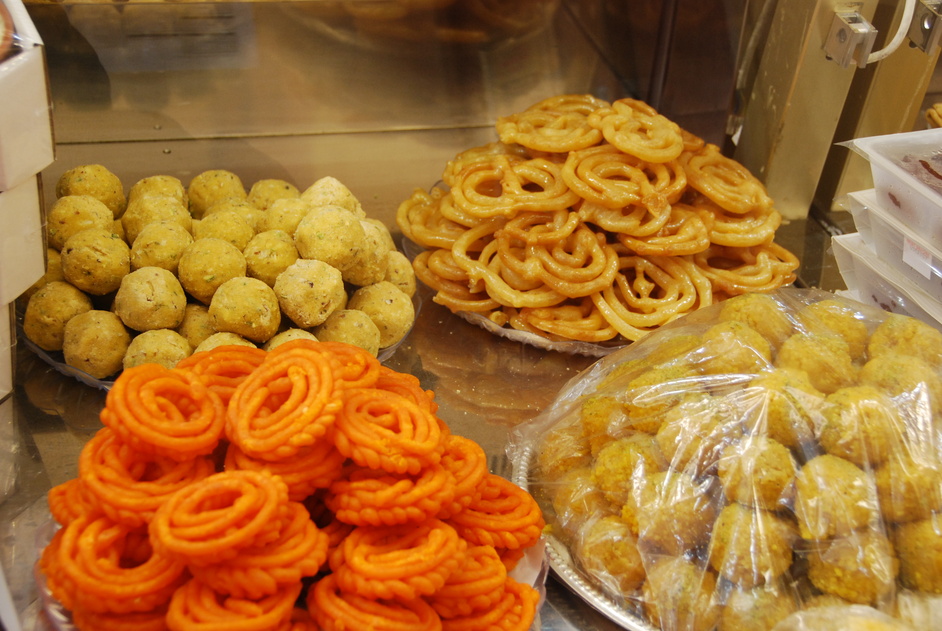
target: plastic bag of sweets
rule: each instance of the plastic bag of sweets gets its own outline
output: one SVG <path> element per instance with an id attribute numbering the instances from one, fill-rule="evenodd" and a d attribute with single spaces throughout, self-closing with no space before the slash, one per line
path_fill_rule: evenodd
<path id="1" fill-rule="evenodd" d="M 632 619 L 656 629 L 771 629 L 779 622 L 821 606 L 869 608 L 903 625 L 932 608 L 942 586 L 942 459 L 937 421 L 942 404 L 942 333 L 919 320 L 878 310 L 824 291 L 786 288 L 772 292 L 744 294 L 689 314 L 590 366 L 566 385 L 547 409 L 512 435 L 511 456 L 545 511 L 552 546 L 563 553 L 550 559 L 554 567 L 587 582 L 591 593 Z"/>

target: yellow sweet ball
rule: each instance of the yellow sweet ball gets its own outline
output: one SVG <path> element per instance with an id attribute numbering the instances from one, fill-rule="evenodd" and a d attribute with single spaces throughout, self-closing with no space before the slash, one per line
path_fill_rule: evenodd
<path id="1" fill-rule="evenodd" d="M 247 277 L 238 277 L 229 280 L 222 284 L 213 295 L 209 308 L 209 313 L 213 327 L 218 332 L 231 332 L 257 343 L 264 343 L 276 334 L 281 323 L 281 313 L 278 299 L 273 289 L 260 280 Z"/>
<path id="2" fill-rule="evenodd" d="M 110 311 L 98 310 L 90 310 L 73 317 L 66 323 L 63 341 L 63 355 L 66 364 L 83 371 L 95 379 L 104 379 L 122 370 L 124 357 L 131 341 L 130 333 L 117 315 Z"/>
<path id="3" fill-rule="evenodd" d="M 380 348 L 386 348 L 402 340 L 412 327 L 415 317 L 415 310 L 411 298 L 395 285 L 387 280 L 357 289 L 350 298 L 347 307 L 365 312 L 376 325 L 380 332 Z"/>
<path id="4" fill-rule="evenodd" d="M 256 181 L 251 186 L 248 194 L 247 201 L 260 210 L 267 210 L 277 199 L 292 198 L 300 197 L 300 191 L 295 185 L 287 181 L 280 179 L 270 178 Z"/>
<path id="5" fill-rule="evenodd" d="M 94 228 L 81 231 L 75 234 L 66 241 L 61 252 L 60 262 L 64 278 L 79 289 L 93 295 L 101 296 L 117 290 L 125 276 L 131 271 L 130 262 L 130 249 L 124 241 L 110 230 Z"/>
<path id="6" fill-rule="evenodd" d="M 183 251 L 193 243 L 194 238 L 183 226 L 172 220 L 163 220 L 145 225 L 132 243 L 130 251 L 130 262 L 132 270 L 151 266 L 160 267 L 176 274 Z"/>
<path id="7" fill-rule="evenodd" d="M 89 164 L 74 167 L 63 173 L 57 181 L 55 190 L 57 198 L 72 195 L 88 195 L 97 199 L 110 209 L 114 218 L 120 217 L 124 211 L 127 203 L 123 185 L 119 177 L 101 164 Z"/>
<path id="8" fill-rule="evenodd" d="M 193 350 L 185 338 L 172 329 L 153 329 L 141 333 L 132 339 L 125 354 L 123 361 L 123 368 L 127 369 L 147 363 L 156 363 L 168 368 L 174 368 L 178 362 L 192 354 Z"/>
<path id="9" fill-rule="evenodd" d="M 35 292 L 29 299 L 24 315 L 23 328 L 25 336 L 43 350 L 50 351 L 62 350 L 65 326 L 70 319 L 93 308 L 91 299 L 83 292 L 66 281 L 51 281 Z"/>
<path id="10" fill-rule="evenodd" d="M 193 218 L 201 219 L 206 211 L 218 202 L 231 198 L 240 199 L 246 199 L 247 193 L 241 180 L 237 174 L 224 169 L 212 169 L 200 173 L 192 178 L 187 188 L 187 192 L 189 200 L 189 211 Z"/>
<path id="11" fill-rule="evenodd" d="M 50 208 L 46 218 L 46 233 L 49 246 L 57 250 L 61 250 L 67 240 L 76 233 L 89 228 L 111 229 L 114 221 L 111 210 L 102 202 L 88 195 L 68 195 L 57 199 Z"/>
<path id="12" fill-rule="evenodd" d="M 252 347 L 257 347 L 252 342 L 235 333 L 229 332 L 219 332 L 210 336 L 197 346 L 193 353 L 208 351 L 220 346 L 233 345 Z"/>
<path id="13" fill-rule="evenodd" d="M 316 337 L 321 341 L 330 341 L 347 343 L 360 347 L 377 356 L 380 348 L 381 338 L 380 331 L 371 318 L 365 312 L 354 309 L 341 309 L 335 311 L 319 326 L 315 330 Z"/>
<path id="14" fill-rule="evenodd" d="M 218 238 L 196 239 L 182 252 L 178 268 L 178 277 L 186 292 L 204 304 L 210 304 L 213 295 L 220 285 L 233 278 L 245 276 L 247 267 L 245 258 L 241 251 L 229 242 Z"/>
<path id="15" fill-rule="evenodd" d="M 142 178 L 133 184 L 128 193 L 128 201 L 129 203 L 135 199 L 147 195 L 155 195 L 168 196 L 176 198 L 186 207 L 188 207 L 188 199 L 186 188 L 181 181 L 175 176 L 159 174 Z"/>
<path id="16" fill-rule="evenodd" d="M 295 242 L 289 234 L 282 230 L 268 230 L 257 234 L 249 241 L 243 251 L 247 268 L 246 272 L 248 276 L 261 280 L 270 286 L 274 286 L 277 276 L 300 258 Z"/>
<path id="17" fill-rule="evenodd" d="M 187 300 L 182 285 L 174 275 L 165 269 L 156 267 L 144 267 L 127 274 L 121 282 L 114 299 L 114 311 L 128 327 L 136 331 L 146 331 L 154 329 L 175 329 L 182 321 Z"/>
<path id="18" fill-rule="evenodd" d="M 333 311 L 343 308 L 347 301 L 347 295 L 340 271 L 321 261 L 313 260 L 299 259 L 277 277 L 273 288 L 283 312 L 300 328 L 309 329 L 322 324 Z"/>
<path id="19" fill-rule="evenodd" d="M 143 229 L 149 224 L 161 221 L 172 221 L 177 223 L 188 232 L 192 232 L 192 219 L 188 211 L 181 201 L 174 197 L 163 195 L 146 195 L 134 199 L 130 202 L 121 220 L 127 242 L 133 244 L 136 239 Z"/>

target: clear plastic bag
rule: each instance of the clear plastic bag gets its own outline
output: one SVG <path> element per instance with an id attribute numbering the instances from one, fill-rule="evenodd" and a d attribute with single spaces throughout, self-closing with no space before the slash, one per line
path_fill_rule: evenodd
<path id="1" fill-rule="evenodd" d="M 916 319 L 887 313 L 824 291 L 787 288 L 768 294 L 746 294 L 687 315 L 626 348 L 601 359 L 568 383 L 548 409 L 513 433 L 510 451 L 521 477 L 543 506 L 549 526 L 549 548 L 564 551 L 550 560 L 558 574 L 589 585 L 581 594 L 631 629 L 769 629 L 791 614 L 824 605 L 865 606 L 898 618 L 901 590 L 931 598 L 942 590 L 942 456 L 938 419 L 942 410 L 942 333 Z"/>

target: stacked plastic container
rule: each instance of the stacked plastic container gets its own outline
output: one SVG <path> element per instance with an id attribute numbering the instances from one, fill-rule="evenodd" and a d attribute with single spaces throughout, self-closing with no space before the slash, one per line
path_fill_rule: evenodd
<path id="1" fill-rule="evenodd" d="M 849 208 L 853 215 L 857 232 L 833 237 L 832 246 L 838 267 L 851 295 L 862 302 L 876 305 L 888 311 L 910 315 L 942 329 L 942 128 L 871 137 L 851 141 L 850 146 L 867 158 L 871 166 L 874 188 L 848 194 Z"/>

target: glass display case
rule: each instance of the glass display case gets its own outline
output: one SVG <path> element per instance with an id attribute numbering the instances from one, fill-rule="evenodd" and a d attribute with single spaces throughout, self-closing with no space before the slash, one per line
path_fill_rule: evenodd
<path id="1" fill-rule="evenodd" d="M 238 2 L 36 2 L 26 4 L 46 46 L 56 144 L 56 161 L 41 174 L 47 205 L 61 173 L 80 164 L 102 164 L 129 185 L 146 176 L 169 173 L 185 182 L 208 168 L 233 170 L 247 183 L 266 178 L 285 179 L 302 188 L 329 174 L 347 185 L 369 213 L 395 231 L 396 207 L 417 188 L 427 189 L 440 180 L 445 163 L 462 150 L 496 140 L 495 120 L 553 94 L 590 93 L 609 100 L 629 96 L 645 99 L 683 127 L 720 146 L 726 142 L 743 34 L 751 3 L 740 0 L 678 1 L 557 0 L 420 2 L 314 0 Z M 594 362 L 592 357 L 545 351 L 492 335 L 432 302 L 427 292 L 423 296 L 414 329 L 386 364 L 397 370 L 414 374 L 436 395 L 443 421 L 486 448 L 492 472 L 510 475 L 506 446 L 509 430 L 539 414 L 565 383 Z M 11 485 L 0 490 L 0 553 L 24 629 L 49 630 L 34 578 L 38 529 L 48 520 L 44 493 L 76 474 L 79 450 L 98 428 L 105 393 L 57 372 L 20 344 L 17 349 L 16 388 L 0 421 L 0 442 Z M 840 214 L 826 221 L 799 216 L 781 226 L 779 239 L 802 260 L 798 285 L 842 289 L 828 251 L 829 237 L 851 218 Z M 551 576 L 540 628 L 612 630 L 621 628 Z"/>

